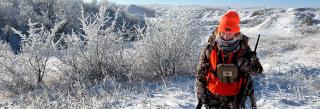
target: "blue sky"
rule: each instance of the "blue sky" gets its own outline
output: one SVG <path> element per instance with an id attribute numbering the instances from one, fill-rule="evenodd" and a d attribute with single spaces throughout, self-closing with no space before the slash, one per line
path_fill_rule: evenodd
<path id="1" fill-rule="evenodd" d="M 200 5 L 216 7 L 230 7 L 228 6 L 235 7 L 320 7 L 320 0 L 110 0 L 108 1 L 114 2 L 118 4 L 135 4 L 139 5 L 152 4 L 156 4 L 175 5 Z M 92 1 L 90 0 L 84 0 L 87 1 Z"/>

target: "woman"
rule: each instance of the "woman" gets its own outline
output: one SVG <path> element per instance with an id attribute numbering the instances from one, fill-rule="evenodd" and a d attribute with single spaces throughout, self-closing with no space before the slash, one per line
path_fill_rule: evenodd
<path id="1" fill-rule="evenodd" d="M 247 82 L 248 75 L 254 75 L 262 73 L 263 69 L 258 59 L 252 60 L 250 56 L 252 53 L 252 51 L 248 44 L 248 37 L 240 33 L 240 19 L 238 14 L 234 11 L 229 11 L 223 15 L 217 28 L 212 34 L 209 38 L 208 43 L 202 51 L 197 71 L 196 78 L 196 88 L 198 100 L 202 103 L 205 104 L 208 109 L 223 108 L 223 109 L 228 108 L 232 109 L 237 108 L 244 108 L 243 104 L 240 103 L 243 99 L 245 87 Z"/>

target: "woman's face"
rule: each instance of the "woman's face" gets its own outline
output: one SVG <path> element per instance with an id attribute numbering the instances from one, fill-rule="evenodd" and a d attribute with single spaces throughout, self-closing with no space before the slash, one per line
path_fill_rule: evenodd
<path id="1" fill-rule="evenodd" d="M 235 37 L 235 33 L 229 33 L 221 32 L 220 36 L 223 40 L 227 41 L 231 40 Z"/>

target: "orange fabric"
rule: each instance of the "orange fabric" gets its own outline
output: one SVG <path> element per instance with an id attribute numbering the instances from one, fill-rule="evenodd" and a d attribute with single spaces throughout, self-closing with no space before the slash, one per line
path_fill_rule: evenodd
<path id="1" fill-rule="evenodd" d="M 240 78 L 239 81 L 232 83 L 224 83 L 220 81 L 218 77 L 217 77 L 209 70 L 206 77 L 208 84 L 207 88 L 212 94 L 224 96 L 233 96 L 237 95 L 241 88 L 242 84 L 246 83 L 244 78 Z M 219 57 L 218 56 L 217 48 L 215 46 L 215 49 L 211 51 L 210 58 L 209 60 L 213 71 L 216 71 L 216 69 Z M 230 64 L 234 55 L 234 53 L 233 53 L 227 62 L 227 64 Z M 223 53 L 222 56 L 224 55 Z"/>
<path id="2" fill-rule="evenodd" d="M 229 11 L 225 14 L 224 14 L 220 20 L 220 22 L 218 26 L 218 32 L 232 33 L 236 33 L 240 32 L 240 18 L 237 12 L 233 11 Z"/>

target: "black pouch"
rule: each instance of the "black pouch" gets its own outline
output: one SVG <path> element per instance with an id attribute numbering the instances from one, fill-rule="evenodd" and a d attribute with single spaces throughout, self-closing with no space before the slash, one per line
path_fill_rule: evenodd
<path id="1" fill-rule="evenodd" d="M 233 64 L 218 64 L 217 67 L 217 75 L 221 82 L 226 83 L 233 83 L 237 81 L 238 80 L 239 72 L 238 74 L 238 69 L 237 65 Z"/>

